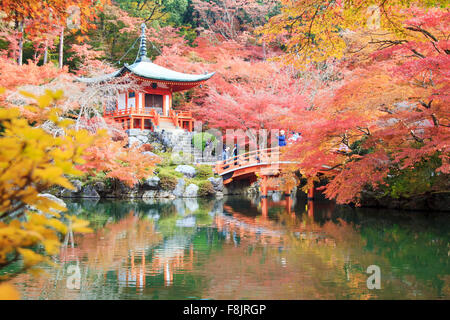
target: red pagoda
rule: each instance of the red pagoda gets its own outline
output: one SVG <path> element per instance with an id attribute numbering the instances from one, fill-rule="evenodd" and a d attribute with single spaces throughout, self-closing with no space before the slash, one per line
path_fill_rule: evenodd
<path id="1" fill-rule="evenodd" d="M 201 75 L 194 75 L 177 72 L 154 64 L 147 56 L 145 29 L 145 24 L 142 24 L 141 29 L 140 46 L 137 58 L 132 65 L 125 64 L 121 69 L 116 71 L 101 78 L 91 79 L 81 79 L 85 82 L 106 81 L 113 78 L 121 77 L 127 74 L 136 79 L 141 90 L 137 91 L 119 92 L 115 108 L 111 110 L 107 110 L 104 106 L 104 117 L 111 118 L 122 125 L 124 129 L 129 129 L 154 130 L 158 128 L 179 128 L 191 131 L 193 130 L 193 120 L 191 112 L 178 112 L 172 109 L 172 93 L 187 90 L 201 84 L 213 76 L 214 72 Z"/>

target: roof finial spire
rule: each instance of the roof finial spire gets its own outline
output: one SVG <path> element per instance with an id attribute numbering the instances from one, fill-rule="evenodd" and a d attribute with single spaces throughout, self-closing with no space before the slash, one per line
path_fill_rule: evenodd
<path id="1" fill-rule="evenodd" d="M 150 61 L 150 60 L 147 56 L 146 37 L 146 27 L 145 23 L 142 23 L 141 25 L 141 29 L 140 46 L 137 59 L 136 59 L 135 63 L 143 61 Z"/>

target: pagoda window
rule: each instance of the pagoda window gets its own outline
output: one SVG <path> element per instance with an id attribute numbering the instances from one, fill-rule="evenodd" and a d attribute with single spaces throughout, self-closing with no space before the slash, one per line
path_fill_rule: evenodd
<path id="1" fill-rule="evenodd" d="M 129 92 L 128 95 L 128 108 L 135 108 L 136 104 L 135 92 Z"/>
<path id="2" fill-rule="evenodd" d="M 124 110 L 126 107 L 126 101 L 125 97 L 126 97 L 124 93 L 120 93 L 119 95 L 118 102 L 118 110 Z"/>
<path id="3" fill-rule="evenodd" d="M 163 113 L 163 96 L 161 95 L 149 94 L 145 94 L 145 111 L 150 113 L 151 109 L 155 109 L 161 116 Z"/>

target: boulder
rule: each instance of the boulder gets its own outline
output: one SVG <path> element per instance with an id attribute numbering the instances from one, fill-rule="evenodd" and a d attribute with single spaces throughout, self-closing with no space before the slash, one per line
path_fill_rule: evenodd
<path id="1" fill-rule="evenodd" d="M 144 185 L 145 185 L 151 188 L 157 188 L 159 184 L 160 180 L 161 179 L 157 176 L 151 176 L 145 180 Z"/>
<path id="2" fill-rule="evenodd" d="M 213 187 L 216 192 L 223 192 L 224 188 L 223 181 L 224 180 L 220 177 L 217 178 L 211 177 L 207 180 L 210 181 L 213 186 Z"/>
<path id="3" fill-rule="evenodd" d="M 148 198 L 156 198 L 157 196 L 158 191 L 156 190 L 150 190 L 145 192 L 144 192 L 142 196 L 143 199 Z"/>
<path id="4" fill-rule="evenodd" d="M 223 192 L 221 192 L 217 191 L 215 195 L 217 199 L 222 199 L 224 196 Z"/>
<path id="5" fill-rule="evenodd" d="M 95 190 L 94 186 L 89 185 L 84 187 L 82 192 L 81 197 L 86 198 L 100 198 L 100 196 L 96 190 Z"/>
<path id="6" fill-rule="evenodd" d="M 43 193 L 45 194 L 39 194 L 38 197 L 43 198 L 47 198 L 47 199 L 52 201 L 56 203 L 60 206 L 66 208 L 67 208 L 66 203 L 62 200 L 53 195 L 48 193 Z M 56 213 L 62 212 L 60 210 L 52 209 L 52 211 Z"/>
<path id="7" fill-rule="evenodd" d="M 160 198 L 175 198 L 173 194 L 171 193 L 173 192 L 162 190 L 160 190 L 157 197 Z"/>
<path id="8" fill-rule="evenodd" d="M 94 188 L 97 192 L 101 192 L 105 191 L 106 187 L 104 183 L 102 182 L 97 182 L 94 184 Z"/>
<path id="9" fill-rule="evenodd" d="M 184 179 L 180 178 L 177 180 L 177 184 L 175 188 L 172 192 L 175 197 L 182 197 L 185 190 L 185 183 Z"/>
<path id="10" fill-rule="evenodd" d="M 148 130 L 133 129 L 129 129 L 128 131 L 127 129 L 128 138 L 128 142 L 131 147 L 134 144 L 139 147 L 143 144 L 145 144 L 149 143 L 149 135 L 150 131 Z"/>
<path id="11" fill-rule="evenodd" d="M 81 192 L 82 188 L 82 182 L 78 180 L 73 180 L 71 182 L 75 189 L 73 190 L 65 189 L 65 188 L 61 191 L 60 196 L 66 198 L 72 198 L 79 197 L 79 193 Z"/>
<path id="12" fill-rule="evenodd" d="M 143 199 L 162 198 L 171 198 L 171 199 L 175 198 L 173 194 L 169 191 L 161 190 L 150 190 L 145 192 L 144 192 L 142 196 Z"/>
<path id="13" fill-rule="evenodd" d="M 79 194 L 76 192 L 72 191 L 68 189 L 63 189 L 60 194 L 61 197 L 66 198 L 72 198 L 79 197 Z"/>
<path id="14" fill-rule="evenodd" d="M 191 178 L 195 177 L 196 173 L 196 169 L 194 167 L 187 165 L 180 165 L 176 167 L 175 171 L 182 173 L 185 177 Z"/>
<path id="15" fill-rule="evenodd" d="M 78 180 L 74 180 L 70 182 L 72 183 L 72 184 L 75 188 L 76 189 L 72 191 L 74 192 L 80 192 L 82 189 L 82 182 Z"/>
<path id="16" fill-rule="evenodd" d="M 187 186 L 183 194 L 183 197 L 188 198 L 193 198 L 198 196 L 198 192 L 199 188 L 198 186 L 194 184 L 191 184 Z"/>

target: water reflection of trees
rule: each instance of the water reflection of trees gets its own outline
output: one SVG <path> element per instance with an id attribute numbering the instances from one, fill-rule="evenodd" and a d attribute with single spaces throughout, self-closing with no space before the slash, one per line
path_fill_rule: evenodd
<path id="1" fill-rule="evenodd" d="M 448 235 L 440 231 L 446 220 L 432 224 L 420 214 L 406 217 L 391 211 L 386 212 L 337 206 L 327 202 L 308 203 L 294 199 L 290 203 L 280 197 L 269 201 L 264 209 L 258 198 L 232 198 L 223 200 L 177 200 L 123 202 L 115 201 L 69 203 L 70 212 L 91 220 L 96 231 L 91 235 L 75 236 L 73 248 L 68 244 L 56 261 L 63 267 L 58 270 L 48 269 L 51 277 L 31 284 L 23 279 L 33 289 L 27 288 L 29 298 L 61 298 L 110 299 L 142 297 L 160 299 L 193 297 L 223 299 L 312 299 L 423 298 L 448 297 Z M 369 291 L 366 286 L 366 267 L 373 264 L 380 265 L 383 274 L 382 291 Z M 82 270 L 81 290 L 66 289 L 67 274 L 63 273 L 70 264 L 78 264 Z"/>

